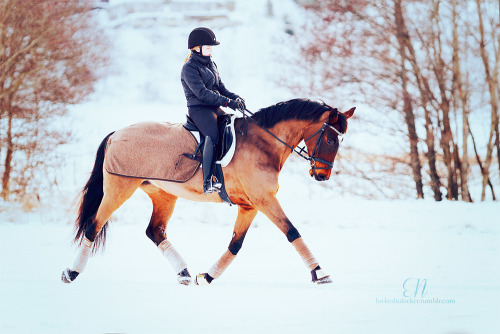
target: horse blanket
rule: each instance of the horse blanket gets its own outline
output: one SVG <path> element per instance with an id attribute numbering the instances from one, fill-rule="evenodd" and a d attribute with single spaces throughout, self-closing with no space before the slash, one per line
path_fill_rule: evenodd
<path id="1" fill-rule="evenodd" d="M 196 160 L 185 156 L 193 154 L 197 146 L 197 142 L 193 135 L 180 124 L 175 124 L 164 122 L 145 122 L 126 127 L 115 132 L 108 140 L 105 156 L 104 165 L 105 170 L 112 174 L 130 177 L 179 182 L 185 182 L 192 178 L 201 164 L 201 153 L 196 152 Z"/>

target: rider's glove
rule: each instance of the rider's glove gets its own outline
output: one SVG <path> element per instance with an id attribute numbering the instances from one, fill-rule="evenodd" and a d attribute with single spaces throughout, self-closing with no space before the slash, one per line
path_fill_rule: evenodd
<path id="1" fill-rule="evenodd" d="M 234 100 L 230 99 L 227 104 L 228 107 L 234 110 L 244 110 L 245 105 L 244 104 L 243 102 L 236 100 Z"/>
<path id="2" fill-rule="evenodd" d="M 239 104 L 240 105 L 243 107 L 239 109 L 241 110 L 245 110 L 246 108 L 245 100 L 241 97 L 239 97 L 236 100 Z"/>

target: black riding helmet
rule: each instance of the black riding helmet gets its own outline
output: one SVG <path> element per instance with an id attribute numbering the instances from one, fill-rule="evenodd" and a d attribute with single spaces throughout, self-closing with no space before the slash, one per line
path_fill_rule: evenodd
<path id="1" fill-rule="evenodd" d="M 200 28 L 195 28 L 190 34 L 188 40 L 188 49 L 191 49 L 196 46 L 209 45 L 218 45 L 221 43 L 216 40 L 216 37 L 212 30 L 208 28 L 204 27 L 198 27 Z"/>

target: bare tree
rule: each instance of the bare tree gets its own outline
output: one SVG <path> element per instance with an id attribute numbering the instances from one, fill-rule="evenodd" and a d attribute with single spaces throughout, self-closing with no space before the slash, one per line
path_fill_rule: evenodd
<path id="1" fill-rule="evenodd" d="M 1 136 L 2 146 L 5 150 L 3 168 L 1 197 L 7 201 L 13 187 L 19 189 L 18 185 L 12 186 L 12 174 L 17 167 L 18 174 L 28 175 L 22 168 L 35 169 L 39 165 L 33 161 L 49 160 L 42 156 L 35 158 L 43 152 L 51 151 L 66 140 L 65 131 L 50 130 L 50 123 L 42 120 L 53 119 L 64 115 L 68 104 L 78 103 L 92 92 L 93 86 L 99 75 L 99 69 L 107 62 L 103 50 L 104 43 L 90 12 L 92 1 L 8 0 L 0 2 L 0 125 L 5 127 L 5 134 Z M 26 163 L 12 164 L 17 159 Z M 37 138 L 38 142 L 33 142 L 32 138 Z"/>
<path id="2" fill-rule="evenodd" d="M 498 153 L 498 134 L 499 130 L 498 101 L 498 75 L 500 63 L 500 34 L 496 34 L 497 41 L 495 53 L 496 54 L 493 66 L 491 66 L 489 56 L 486 48 L 485 31 L 483 19 L 483 9 L 481 8 L 482 0 L 476 0 L 479 28 L 479 50 L 485 73 L 485 80 L 488 86 L 489 95 L 490 99 L 491 117 L 490 133 L 486 148 L 486 157 L 484 161 L 482 187 L 481 200 L 484 201 L 486 194 L 486 186 L 489 184 L 494 198 L 494 192 L 493 187 L 489 181 L 490 167 L 492 160 L 492 155 L 495 145 Z M 496 146 L 494 141 L 496 141 Z"/>
<path id="3" fill-rule="evenodd" d="M 408 72 L 405 65 L 407 60 L 406 50 L 408 42 L 408 33 L 406 30 L 402 13 L 401 2 L 400 0 L 395 0 L 395 11 L 394 16 L 396 31 L 396 35 L 398 43 L 398 49 L 401 60 L 401 81 L 403 96 L 403 111 L 408 129 L 408 135 L 410 147 L 411 166 L 413 173 L 413 177 L 416 183 L 417 197 L 424 198 L 421 171 L 421 167 L 418 150 L 418 137 L 415 124 L 415 118 L 412 106 L 412 100 L 408 91 Z"/>
<path id="4" fill-rule="evenodd" d="M 440 1 L 434 0 L 432 4 L 432 9 L 430 12 L 430 34 L 429 39 L 432 44 L 432 54 L 428 60 L 431 66 L 435 81 L 437 85 L 436 89 L 439 96 L 439 107 L 437 111 L 440 115 L 441 131 L 441 138 L 440 143 L 443 153 L 443 158 L 447 171 L 447 199 L 458 200 L 459 195 L 458 190 L 457 176 L 454 155 L 454 136 L 451 127 L 451 122 L 450 117 L 451 111 L 450 88 L 449 86 L 451 74 L 443 54 L 443 33 L 441 29 L 441 11 Z M 426 94 L 432 95 L 432 92 L 427 91 Z M 435 96 L 433 99 L 438 100 Z"/>
<path id="5" fill-rule="evenodd" d="M 401 114 L 406 125 L 409 151 L 409 164 L 412 172 L 417 198 L 423 198 L 424 194 L 423 188 L 422 169 L 418 145 L 419 141 L 415 121 L 417 116 L 413 106 L 415 99 L 413 85 L 409 77 L 413 65 L 408 62 L 408 34 L 402 20 L 402 11 L 396 12 L 397 8 L 388 1 L 381 2 L 360 0 L 349 2 L 326 1 L 306 7 L 315 14 L 315 22 L 306 31 L 313 36 L 302 50 L 306 60 L 307 71 L 320 67 L 321 77 L 314 76 L 316 91 L 326 91 L 335 92 L 337 87 L 354 86 L 361 91 L 360 95 L 366 93 L 364 102 L 375 106 L 390 113 L 395 109 Z M 440 183 L 436 168 L 432 167 L 431 174 L 435 190 L 439 195 L 434 197 L 440 200 Z M 431 166 L 435 165 L 435 155 L 432 148 L 429 155 Z M 427 135 L 427 141 L 433 141 L 433 132 Z"/>
<path id="6" fill-rule="evenodd" d="M 440 174 L 446 177 L 447 199 L 470 201 L 468 139 L 472 138 L 469 121 L 471 98 L 477 106 L 481 92 L 470 88 L 482 84 L 477 72 L 477 62 L 495 50 L 495 62 L 485 59 L 491 68 L 485 76 L 492 101 L 497 103 L 491 107 L 492 125 L 486 158 L 481 167 L 483 171 L 483 183 L 492 185 L 484 175 L 490 168 L 492 154 L 498 140 L 498 65 L 493 66 L 500 57 L 497 47 L 500 43 L 497 33 L 489 48 L 482 51 L 480 57 L 462 43 L 470 43 L 470 36 L 482 32 L 477 18 L 466 14 L 460 17 L 461 23 L 457 23 L 457 0 L 423 2 L 411 0 L 389 0 L 381 1 L 367 0 L 341 1 L 327 0 L 304 6 L 313 15 L 300 34 L 296 34 L 297 41 L 302 41 L 302 59 L 295 65 L 312 74 L 303 86 L 311 92 L 331 92 L 339 89 L 352 92 L 356 90 L 358 96 L 365 94 L 365 102 L 387 111 L 398 109 L 406 124 L 410 163 L 418 197 L 423 196 L 422 185 L 429 185 L 437 201 L 442 199 Z M 428 167 L 420 164 L 419 147 L 423 143 Z M 470 5 L 481 0 L 468 0 L 460 3 L 463 8 L 470 9 Z M 428 182 L 422 182 L 422 168 L 428 172 Z M 473 71 L 474 82 L 469 81 L 469 71 Z M 419 140 L 418 133 L 425 133 L 425 139 Z M 468 62 L 466 67 L 461 66 L 464 61 Z M 473 111 L 484 113 L 483 109 Z"/>
<path id="7" fill-rule="evenodd" d="M 469 95 L 466 90 L 465 86 L 463 82 L 460 55 L 460 44 L 458 36 L 457 9 L 457 0 L 452 0 L 452 22 L 453 32 L 452 47 L 453 51 L 452 60 L 453 84 L 453 90 L 455 101 L 456 99 L 455 105 L 460 105 L 462 118 L 462 153 L 461 164 L 459 169 L 460 175 L 460 180 L 462 199 L 468 202 L 472 202 L 468 186 L 469 164 L 468 149 L 469 125 L 468 117 L 470 112 L 469 108 Z"/>

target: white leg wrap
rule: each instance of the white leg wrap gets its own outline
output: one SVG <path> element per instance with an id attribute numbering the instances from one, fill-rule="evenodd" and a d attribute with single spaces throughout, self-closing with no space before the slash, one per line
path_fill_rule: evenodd
<path id="1" fill-rule="evenodd" d="M 92 245 L 93 243 L 85 237 L 82 240 L 80 252 L 75 260 L 72 267 L 71 267 L 73 271 L 75 271 L 79 273 L 82 273 L 85 268 L 87 263 L 90 256 Z"/>
<path id="2" fill-rule="evenodd" d="M 165 239 L 165 240 L 161 242 L 158 246 L 159 249 L 171 265 L 176 272 L 177 273 L 181 272 L 183 269 L 187 268 L 187 265 L 184 260 L 181 256 L 172 245 L 169 241 Z"/>
<path id="3" fill-rule="evenodd" d="M 220 276 L 226 269 L 229 266 L 236 256 L 232 254 L 229 250 L 226 250 L 225 252 L 219 260 L 209 269 L 208 274 L 215 279 L 216 278 L 220 277 Z"/>
<path id="4" fill-rule="evenodd" d="M 302 238 L 303 237 L 300 237 L 292 242 L 292 244 L 295 248 L 302 258 L 307 267 L 311 270 L 315 269 L 319 264 L 318 263 L 307 246 L 304 242 Z"/>

